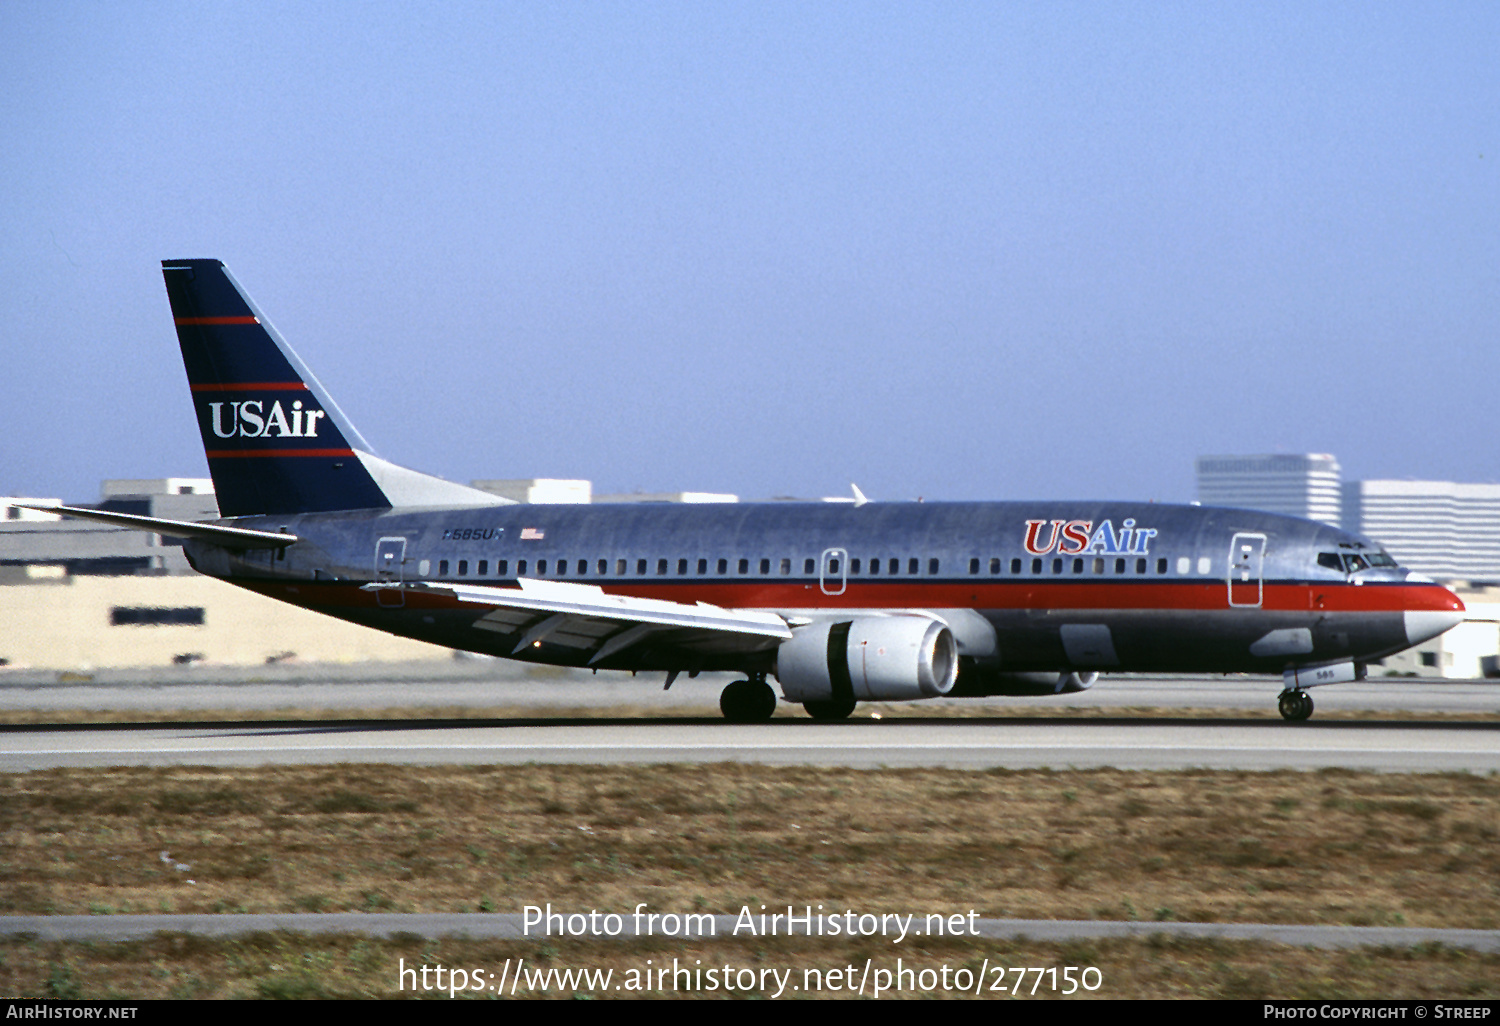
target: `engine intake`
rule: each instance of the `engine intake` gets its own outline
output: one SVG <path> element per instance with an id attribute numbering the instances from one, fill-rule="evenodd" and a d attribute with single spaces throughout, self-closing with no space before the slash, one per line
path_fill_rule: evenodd
<path id="1" fill-rule="evenodd" d="M 802 628 L 778 648 L 776 675 L 789 702 L 852 701 L 900 701 L 939 697 L 950 693 L 957 678 L 958 660 L 957 644 L 950 629 L 939 621 L 917 616 L 863 617 L 849 621 L 821 621 Z"/>

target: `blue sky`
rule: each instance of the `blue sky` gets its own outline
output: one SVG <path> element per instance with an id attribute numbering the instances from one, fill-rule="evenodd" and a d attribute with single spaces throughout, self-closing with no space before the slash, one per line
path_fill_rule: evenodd
<path id="1" fill-rule="evenodd" d="M 159 274 L 162 258 L 222 258 L 383 457 L 451 478 L 587 477 L 602 491 L 709 489 L 751 496 L 844 494 L 851 479 L 873 498 L 1193 498 L 1192 458 L 1218 452 L 1335 452 L 1348 476 L 1500 481 L 1500 337 L 1500 4 L 846 3 L 298 4 L 10 2 L 0 13 L 0 492 L 92 499 L 102 477 L 196 476 L 206 472 Z"/>

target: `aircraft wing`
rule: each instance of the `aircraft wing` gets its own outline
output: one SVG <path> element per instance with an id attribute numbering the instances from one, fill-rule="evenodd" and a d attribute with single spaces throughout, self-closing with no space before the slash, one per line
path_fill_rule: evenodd
<path id="1" fill-rule="evenodd" d="M 761 650 L 793 637 L 787 622 L 775 613 L 726 609 L 700 602 L 692 604 L 607 594 L 599 586 L 521 578 L 518 589 L 446 583 L 365 584 L 366 591 L 394 588 L 423 593 L 448 592 L 465 604 L 491 608 L 474 623 L 477 628 L 518 636 L 512 655 L 544 640 L 594 651 L 587 665 L 596 665 L 613 655 L 650 638 L 652 642 L 669 642 L 673 647 L 707 653 Z"/>
<path id="2" fill-rule="evenodd" d="M 245 550 L 286 547 L 300 540 L 295 535 L 206 523 L 181 521 L 85 508 L 14 503 L 20 507 L 58 515 L 94 521 L 122 528 L 160 533 L 171 536 L 201 539 L 225 548 Z"/>

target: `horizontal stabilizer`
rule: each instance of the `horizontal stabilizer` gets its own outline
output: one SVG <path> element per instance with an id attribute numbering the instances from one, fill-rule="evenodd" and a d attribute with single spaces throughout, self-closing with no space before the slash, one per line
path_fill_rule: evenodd
<path id="1" fill-rule="evenodd" d="M 104 523 L 112 526 L 207 541 L 228 549 L 243 550 L 286 547 L 298 541 L 298 537 L 292 534 L 271 532 L 206 523 L 180 521 L 137 515 L 65 506 L 46 506 L 15 503 L 22 508 Z"/>

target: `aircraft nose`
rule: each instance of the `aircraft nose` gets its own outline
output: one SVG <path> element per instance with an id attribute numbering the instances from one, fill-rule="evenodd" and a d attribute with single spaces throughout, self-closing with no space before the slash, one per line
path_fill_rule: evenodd
<path id="1" fill-rule="evenodd" d="M 1413 589 L 1413 601 L 1404 612 L 1405 631 L 1410 645 L 1414 645 L 1438 636 L 1460 623 L 1464 617 L 1465 607 L 1461 599 L 1450 590 L 1415 574 L 1409 574 L 1407 583 L 1423 585 L 1420 589 Z"/>

